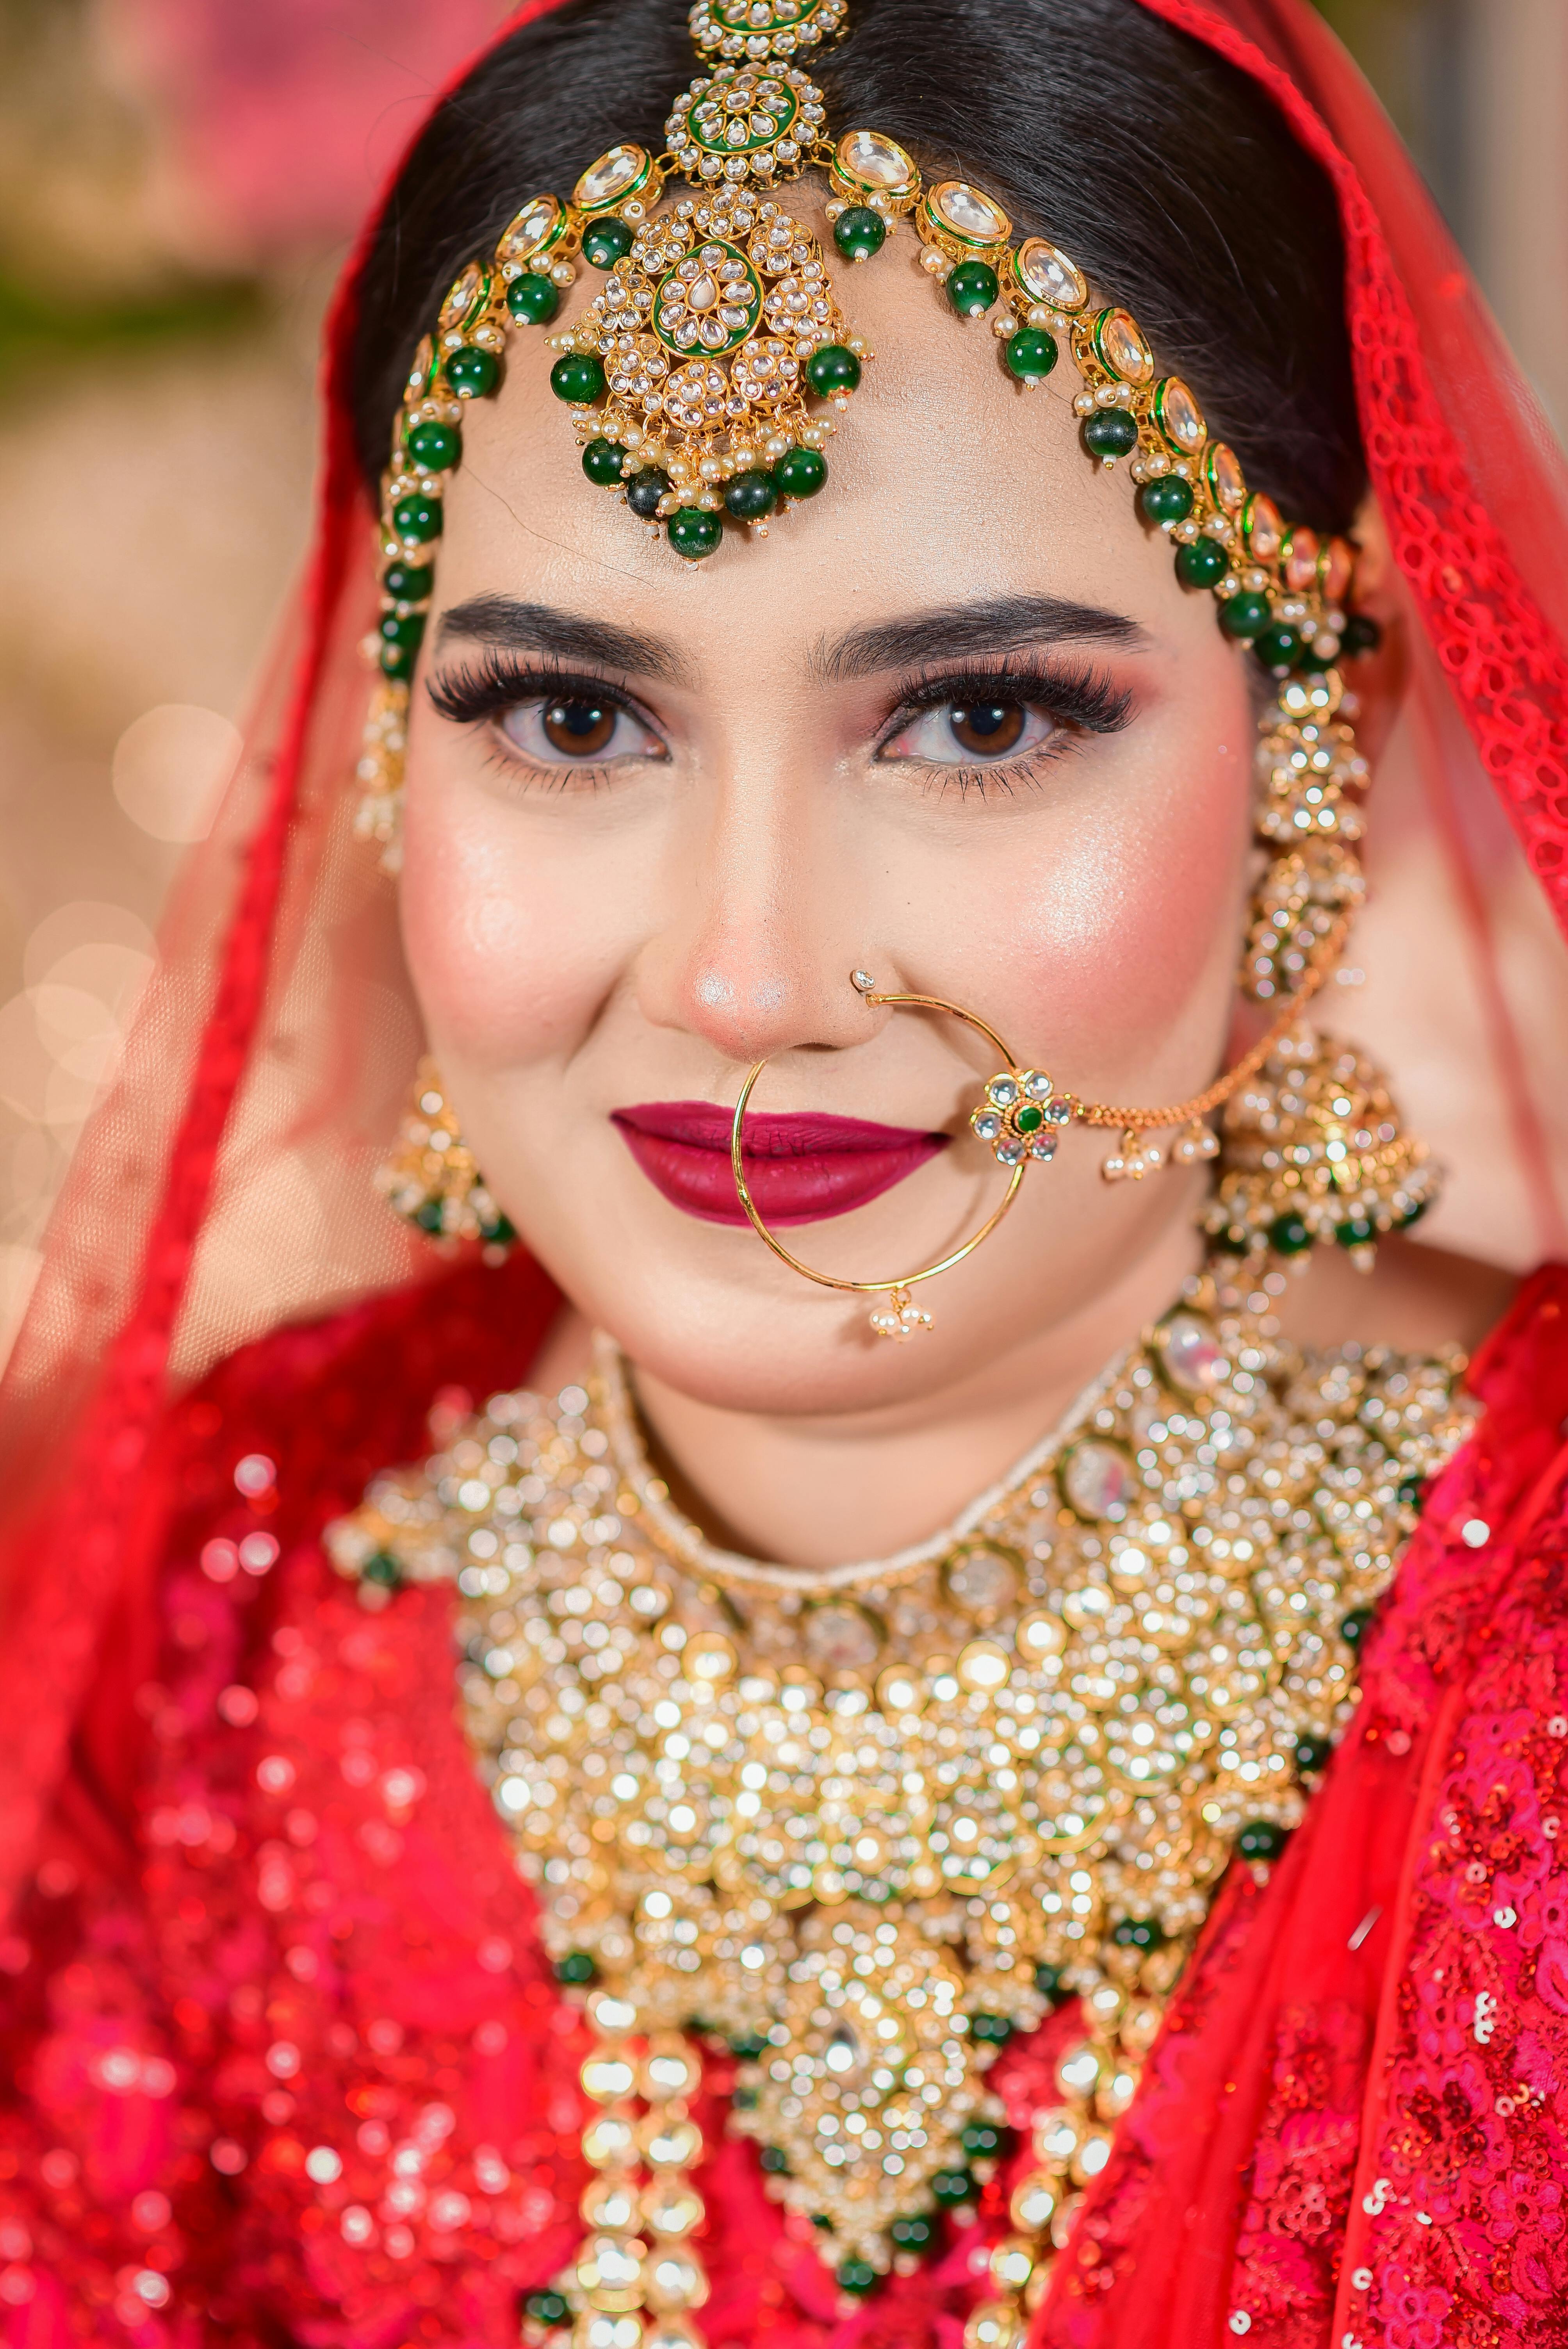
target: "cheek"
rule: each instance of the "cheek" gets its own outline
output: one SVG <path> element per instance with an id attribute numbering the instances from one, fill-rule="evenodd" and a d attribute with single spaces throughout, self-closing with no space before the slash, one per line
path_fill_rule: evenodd
<path id="1" fill-rule="evenodd" d="M 1174 740 L 1166 735 L 1149 771 L 1125 771 L 1097 806 L 1057 837 L 1047 861 L 1021 860 L 1007 871 L 995 905 L 995 931 L 1021 992 L 1038 999 L 1045 972 L 1050 1031 L 1094 1034 L 1109 1047 L 1172 1022 L 1181 1007 L 1221 988 L 1228 991 L 1237 954 L 1249 836 L 1251 719 L 1244 714 L 1218 739 L 1212 724 L 1188 723 Z"/>
<path id="2" fill-rule="evenodd" d="M 619 956 L 612 926 L 581 904 L 581 865 L 567 866 L 491 801 L 480 802 L 459 786 L 445 792 L 430 788 L 411 755 L 400 897 L 401 926 L 409 968 L 435 1049 L 447 1045 L 470 1067 L 517 1065 L 548 1059 L 575 1047 L 613 981 Z"/>

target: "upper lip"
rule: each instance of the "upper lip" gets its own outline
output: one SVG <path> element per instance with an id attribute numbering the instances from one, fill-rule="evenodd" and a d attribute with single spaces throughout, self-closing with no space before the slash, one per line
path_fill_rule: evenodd
<path id="1" fill-rule="evenodd" d="M 950 1137 L 941 1132 L 889 1125 L 823 1112 L 758 1112 L 748 1111 L 744 1129 L 744 1158 L 748 1188 L 758 1211 L 772 1224 L 810 1223 L 849 1212 L 903 1179 L 945 1146 Z M 732 1111 L 710 1102 L 688 1101 L 638 1104 L 611 1112 L 645 1174 L 675 1204 L 701 1219 L 734 1225 L 747 1220 L 734 1185 L 731 1160 Z"/>
<path id="2" fill-rule="evenodd" d="M 938 1147 L 948 1136 L 923 1129 L 892 1126 L 823 1112 L 773 1113 L 748 1109 L 743 1124 L 745 1158 L 779 1158 L 902 1150 L 924 1142 Z M 697 1148 L 730 1153 L 734 1112 L 717 1104 L 689 1101 L 640 1104 L 613 1112 L 614 1122 L 633 1131 Z"/>

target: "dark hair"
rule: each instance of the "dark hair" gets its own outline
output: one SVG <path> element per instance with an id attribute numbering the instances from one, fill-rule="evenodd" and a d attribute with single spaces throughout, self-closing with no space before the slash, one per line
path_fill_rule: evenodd
<path id="1" fill-rule="evenodd" d="M 1235 446 L 1252 484 L 1275 496 L 1288 518 L 1327 530 L 1348 527 L 1366 485 L 1343 302 L 1344 251 L 1329 181 L 1251 78 L 1131 0 L 852 0 L 849 32 L 835 47 L 803 62 L 826 90 L 831 123 L 881 129 L 903 141 L 928 173 L 970 177 L 997 193 L 1020 229 L 1047 235 L 1139 318 L 1163 367 L 1191 381 L 1215 432 Z M 412 353 L 461 264 L 490 252 L 522 201 L 546 188 L 565 193 L 588 162 L 617 140 L 634 138 L 658 151 L 669 103 L 697 70 L 680 0 L 570 0 L 490 52 L 431 118 L 391 193 L 366 264 L 350 387 L 358 447 L 367 479 L 377 480 Z"/>

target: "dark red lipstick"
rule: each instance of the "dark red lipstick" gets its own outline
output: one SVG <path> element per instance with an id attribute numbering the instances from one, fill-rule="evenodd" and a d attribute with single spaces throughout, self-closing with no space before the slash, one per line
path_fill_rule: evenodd
<path id="1" fill-rule="evenodd" d="M 748 1187 L 760 1213 L 771 1225 L 808 1224 L 851 1212 L 904 1179 L 946 1146 L 947 1134 L 895 1127 L 821 1112 L 775 1114 L 748 1111 L 745 1123 L 744 1162 Z M 702 1102 L 650 1102 L 611 1113 L 643 1173 L 676 1206 L 702 1220 L 738 1226 L 747 1221 L 736 1194 L 730 1158 L 732 1112 Z"/>

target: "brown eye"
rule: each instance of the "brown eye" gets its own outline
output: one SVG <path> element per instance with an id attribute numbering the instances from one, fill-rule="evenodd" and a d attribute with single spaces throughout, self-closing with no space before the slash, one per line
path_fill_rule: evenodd
<path id="1" fill-rule="evenodd" d="M 1026 730 L 1026 713 L 1019 703 L 992 702 L 949 709 L 948 720 L 953 739 L 962 749 L 980 757 L 1001 757 L 1016 750 Z"/>
<path id="2" fill-rule="evenodd" d="M 541 715 L 542 730 L 551 746 L 569 758 L 592 758 L 602 754 L 611 741 L 619 714 L 616 709 L 591 699 L 570 698 L 545 705 Z"/>

